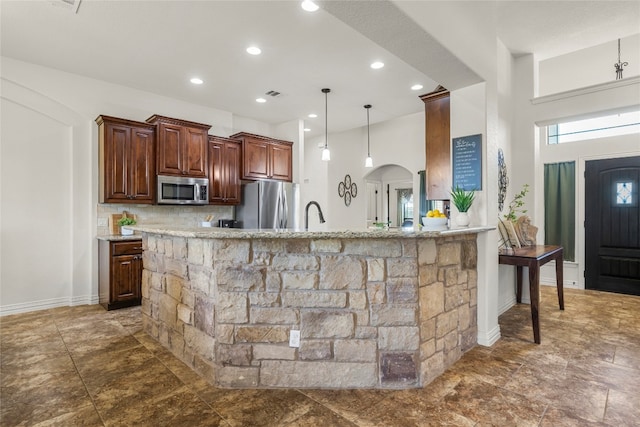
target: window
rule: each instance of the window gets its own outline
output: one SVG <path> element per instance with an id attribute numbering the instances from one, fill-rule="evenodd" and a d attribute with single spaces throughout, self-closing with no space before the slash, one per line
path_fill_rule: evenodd
<path id="1" fill-rule="evenodd" d="M 570 142 L 600 138 L 611 136 L 626 135 L 635 133 L 640 134 L 640 110 L 634 111 L 563 123 L 554 124 L 547 126 L 547 141 L 548 145 Z"/>
<path id="2" fill-rule="evenodd" d="M 616 185 L 616 204 L 621 205 L 629 205 L 633 204 L 632 192 L 633 188 L 633 182 L 617 182 Z"/>

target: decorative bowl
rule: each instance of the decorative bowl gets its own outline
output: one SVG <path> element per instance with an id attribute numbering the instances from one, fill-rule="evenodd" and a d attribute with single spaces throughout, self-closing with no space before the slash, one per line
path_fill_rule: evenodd
<path id="1" fill-rule="evenodd" d="M 430 217 L 422 217 L 422 223 L 425 228 L 432 229 L 441 229 L 447 226 L 447 219 L 446 217 L 442 218 Z"/>

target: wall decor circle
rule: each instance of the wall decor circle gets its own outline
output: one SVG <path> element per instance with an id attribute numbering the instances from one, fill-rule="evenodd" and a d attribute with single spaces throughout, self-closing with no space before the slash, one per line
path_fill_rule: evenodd
<path id="1" fill-rule="evenodd" d="M 345 205 L 348 206 L 351 204 L 351 200 L 357 196 L 357 187 L 356 183 L 352 182 L 351 178 L 349 174 L 347 174 L 342 182 L 338 183 L 338 193 L 339 197 L 344 198 Z"/>
<path id="2" fill-rule="evenodd" d="M 500 212 L 503 210 L 505 198 L 509 180 L 508 180 L 506 167 L 503 150 L 500 148 L 498 151 L 498 167 L 499 171 L 498 182 L 498 186 L 499 190 L 498 195 L 498 207 Z"/>

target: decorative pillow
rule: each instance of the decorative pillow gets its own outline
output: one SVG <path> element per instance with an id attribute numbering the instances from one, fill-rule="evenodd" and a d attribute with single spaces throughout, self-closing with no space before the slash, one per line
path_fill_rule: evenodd
<path id="1" fill-rule="evenodd" d="M 521 246 L 520 242 L 517 235 L 513 223 L 509 220 L 505 220 L 507 221 L 501 219 L 498 226 L 503 228 L 499 231 L 507 238 L 511 248 L 520 248 Z"/>

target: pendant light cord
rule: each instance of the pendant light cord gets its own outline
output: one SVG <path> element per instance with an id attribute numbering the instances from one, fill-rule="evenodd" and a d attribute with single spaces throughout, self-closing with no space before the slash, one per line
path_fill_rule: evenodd
<path id="1" fill-rule="evenodd" d="M 321 90 L 325 95 L 325 149 L 328 149 L 328 94 L 331 90 L 328 88 L 324 88 Z"/>
<path id="2" fill-rule="evenodd" d="M 325 91 L 325 149 L 328 148 L 328 93 L 329 92 Z"/>
<path id="3" fill-rule="evenodd" d="M 370 129 L 369 114 L 369 110 L 371 107 L 370 105 L 366 105 L 365 107 L 367 111 L 367 141 L 368 153 L 368 157 L 370 157 Z"/>

